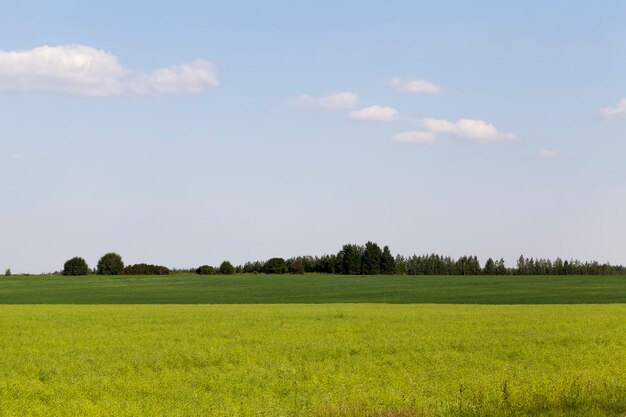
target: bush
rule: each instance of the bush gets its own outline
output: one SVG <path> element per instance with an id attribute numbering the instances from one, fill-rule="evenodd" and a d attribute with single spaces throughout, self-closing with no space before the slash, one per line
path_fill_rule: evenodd
<path id="1" fill-rule="evenodd" d="M 5 270 L 5 274 L 3 275 L 7 276 L 11 276 L 12 275 L 11 270 L 12 269 L 8 268 Z"/>
<path id="2" fill-rule="evenodd" d="M 88 275 L 89 271 L 88 265 L 84 259 L 80 257 L 75 257 L 66 261 L 63 268 L 62 275 L 69 276 L 79 276 Z"/>
<path id="3" fill-rule="evenodd" d="M 263 272 L 269 274 L 283 274 L 288 272 L 288 268 L 286 263 L 283 258 L 271 258 L 265 263 L 263 268 Z"/>
<path id="4" fill-rule="evenodd" d="M 219 273 L 227 275 L 234 274 L 235 270 L 234 266 L 228 261 L 223 261 L 219 268 Z"/>
<path id="5" fill-rule="evenodd" d="M 124 275 L 168 275 L 170 272 L 169 268 L 164 266 L 156 265 L 141 263 L 142 264 L 129 265 L 124 268 Z"/>
<path id="6" fill-rule="evenodd" d="M 97 274 L 104 275 L 118 275 L 124 273 L 124 264 L 122 260 L 121 256 L 115 253 L 107 253 L 100 259 L 97 265 Z"/>
<path id="7" fill-rule="evenodd" d="M 202 265 L 196 269 L 196 273 L 200 275 L 213 275 L 217 273 L 217 271 L 212 266 L 206 265 Z"/>

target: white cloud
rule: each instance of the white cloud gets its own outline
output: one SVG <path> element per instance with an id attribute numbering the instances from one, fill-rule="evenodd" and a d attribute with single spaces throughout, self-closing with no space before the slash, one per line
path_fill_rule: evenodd
<path id="1" fill-rule="evenodd" d="M 429 131 L 435 133 L 446 133 L 480 142 L 490 142 L 515 139 L 515 135 L 511 133 L 500 133 L 493 124 L 477 119 L 460 119 L 454 123 L 444 119 L 434 119 L 428 118 L 423 121 L 424 127 Z"/>
<path id="2" fill-rule="evenodd" d="M 39 91 L 94 96 L 145 95 L 203 93 L 211 87 L 219 85 L 215 68 L 211 63 L 201 60 L 160 69 L 147 74 L 133 72 L 125 68 L 118 62 L 118 58 L 109 52 L 82 45 L 44 46 L 24 51 L 0 51 L 0 91 Z"/>
<path id="3" fill-rule="evenodd" d="M 9 159 L 12 160 L 21 160 L 23 157 L 23 155 L 19 153 L 14 153 L 10 155 L 9 154 Z"/>
<path id="4" fill-rule="evenodd" d="M 543 149 L 539 151 L 539 155 L 544 158 L 554 158 L 558 156 L 558 154 L 556 151 L 547 149 Z"/>
<path id="5" fill-rule="evenodd" d="M 310 107 L 317 107 L 327 109 L 349 109 L 355 107 L 358 102 L 358 96 L 356 93 L 348 92 L 342 92 L 336 93 L 334 92 L 329 95 L 317 98 L 307 95 L 301 95 L 290 100 L 290 104 L 297 106 Z"/>
<path id="6" fill-rule="evenodd" d="M 617 107 L 613 108 L 609 107 L 601 108 L 600 111 L 600 115 L 605 118 L 620 117 L 626 117 L 626 99 L 621 99 L 619 102 Z"/>
<path id="7" fill-rule="evenodd" d="M 349 113 L 350 118 L 354 120 L 365 121 L 390 121 L 395 120 L 398 114 L 397 110 L 391 107 L 377 106 L 370 106 L 365 108 L 353 111 Z"/>
<path id="8" fill-rule="evenodd" d="M 414 79 L 403 79 L 398 77 L 394 77 L 387 83 L 392 87 L 398 92 L 405 93 L 412 93 L 417 94 L 422 93 L 433 94 L 437 94 L 441 92 L 441 87 L 433 83 L 424 80 Z"/>
<path id="9" fill-rule="evenodd" d="M 417 131 L 405 131 L 397 134 L 393 136 L 392 141 L 402 143 L 432 144 L 435 140 L 435 135 L 433 132 Z"/>

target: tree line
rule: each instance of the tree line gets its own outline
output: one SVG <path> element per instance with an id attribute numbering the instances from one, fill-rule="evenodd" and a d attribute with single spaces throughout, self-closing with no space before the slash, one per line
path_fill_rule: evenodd
<path id="1" fill-rule="evenodd" d="M 107 253 L 99 260 L 96 268 L 90 269 L 83 258 L 73 257 L 66 262 L 61 273 L 65 275 L 86 275 L 90 273 L 105 275 L 167 275 L 171 272 L 206 275 L 243 273 L 288 274 L 321 273 L 351 275 L 536 275 L 626 275 L 626 267 L 593 261 L 587 262 L 572 260 L 533 258 L 519 257 L 515 266 L 508 267 L 503 259 L 488 258 L 482 266 L 477 256 L 461 256 L 457 258 L 435 254 L 405 256 L 399 255 L 393 256 L 388 246 L 381 247 L 376 243 L 370 241 L 363 245 L 346 244 L 335 254 L 316 256 L 297 256 L 286 259 L 278 257 L 271 258 L 265 261 L 251 261 L 235 267 L 230 261 L 223 261 L 217 268 L 207 264 L 195 268 L 185 269 L 170 269 L 164 266 L 143 263 L 125 266 L 121 257 L 116 253 Z"/>
<path id="2" fill-rule="evenodd" d="M 392 256 L 387 245 L 382 250 L 378 244 L 368 241 L 365 245 L 345 244 L 337 254 L 319 256 L 299 256 L 284 260 L 288 273 L 322 273 L 352 275 L 369 275 L 376 274 L 399 275 L 618 275 L 626 274 L 626 267 L 607 263 L 600 263 L 596 261 L 584 262 L 577 260 L 548 259 L 519 257 L 515 266 L 508 267 L 503 259 L 488 258 L 482 266 L 477 256 L 467 255 L 456 258 L 435 254 L 404 256 L 400 255 Z M 236 267 L 236 271 L 242 273 L 266 273 L 265 262 L 255 261 Z"/>

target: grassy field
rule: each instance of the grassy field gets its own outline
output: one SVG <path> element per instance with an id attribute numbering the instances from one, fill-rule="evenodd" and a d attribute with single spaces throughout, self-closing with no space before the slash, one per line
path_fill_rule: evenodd
<path id="1" fill-rule="evenodd" d="M 171 276 L 129 276 L 111 277 L 99 276 L 77 277 L 41 276 L 0 278 L 0 304 L 234 304 L 329 303 L 384 303 L 517 304 L 626 303 L 626 276 L 453 276 L 355 276 L 321 275 L 290 276 L 280 275 L 249 275 L 217 276 L 175 275 Z"/>
<path id="2" fill-rule="evenodd" d="M 206 416 L 210 415 L 317 416 L 484 416 L 491 415 L 620 416 L 626 414 L 626 305 L 484 306 L 351 304 L 324 305 L 114 305 L 86 306 L 44 305 L 0 306 L 0 416 Z"/>

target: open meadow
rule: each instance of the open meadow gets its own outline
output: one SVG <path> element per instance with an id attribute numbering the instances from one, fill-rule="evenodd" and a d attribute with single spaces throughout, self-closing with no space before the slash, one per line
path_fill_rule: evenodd
<path id="1" fill-rule="evenodd" d="M 624 416 L 626 409 L 626 279 L 618 276 L 517 277 L 295 276 L 248 275 L 214 276 L 10 277 L 0 281 L 0 416 L 214 416 L 522 416 Z"/>

